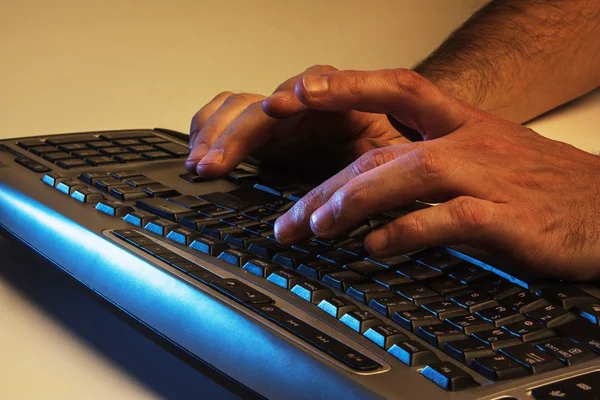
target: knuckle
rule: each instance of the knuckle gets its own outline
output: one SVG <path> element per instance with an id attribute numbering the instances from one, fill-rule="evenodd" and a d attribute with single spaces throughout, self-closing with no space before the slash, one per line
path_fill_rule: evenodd
<path id="1" fill-rule="evenodd" d="M 364 92 L 368 83 L 368 77 L 365 73 L 353 72 L 347 72 L 340 76 L 349 93 L 353 95 L 359 95 Z"/>
<path id="2" fill-rule="evenodd" d="M 360 212 L 364 206 L 368 198 L 367 190 L 362 185 L 354 184 L 347 184 L 336 192 L 330 199 L 330 203 L 334 212 L 334 218 L 337 220 L 350 211 Z"/>
<path id="3" fill-rule="evenodd" d="M 241 103 L 250 103 L 250 101 L 246 93 L 235 93 L 233 94 L 232 94 L 225 100 L 224 104 L 229 105 Z"/>
<path id="4" fill-rule="evenodd" d="M 481 206 L 481 203 L 474 199 L 469 197 L 460 197 L 453 200 L 452 216 L 457 224 L 470 228 L 483 228 L 490 224 L 490 214 L 487 209 Z"/>
<path id="5" fill-rule="evenodd" d="M 390 152 L 383 149 L 374 149 L 369 151 L 361 156 L 351 165 L 352 169 L 352 173 L 355 175 L 360 175 L 370 170 L 387 163 L 394 159 L 394 155 Z"/>
<path id="6" fill-rule="evenodd" d="M 394 87 L 400 91 L 416 97 L 421 97 L 423 93 L 423 88 L 425 84 L 426 79 L 416 72 L 411 70 L 403 69 L 394 69 L 389 76 L 391 83 Z"/>
<path id="7" fill-rule="evenodd" d="M 444 167 L 442 159 L 439 155 L 431 150 L 424 147 L 420 147 L 412 151 L 409 158 L 412 164 L 412 167 L 414 171 L 420 179 L 425 181 L 435 179 L 442 175 L 444 171 Z"/>

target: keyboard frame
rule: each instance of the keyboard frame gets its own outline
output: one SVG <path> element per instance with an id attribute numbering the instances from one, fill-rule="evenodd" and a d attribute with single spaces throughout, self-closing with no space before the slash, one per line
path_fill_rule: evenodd
<path id="1" fill-rule="evenodd" d="M 49 260 L 82 284 L 132 318 L 251 390 L 267 398 L 328 398 L 367 399 L 385 398 L 408 399 L 426 399 L 444 396 L 451 399 L 494 399 L 505 396 L 524 398 L 533 387 L 600 369 L 600 358 L 582 364 L 512 381 L 487 384 L 460 392 L 446 392 L 417 374 L 417 368 L 406 366 L 359 334 L 348 331 L 341 322 L 327 320 L 323 311 L 306 302 L 298 302 L 294 295 L 238 268 L 201 255 L 150 233 L 144 235 L 223 277 L 241 277 L 246 283 L 276 299 L 279 307 L 304 320 L 383 365 L 383 369 L 372 372 L 353 371 L 242 306 L 172 267 L 121 241 L 109 233 L 114 229 L 128 229 L 132 226 L 121 220 L 95 211 L 91 205 L 77 202 L 41 182 L 42 174 L 36 174 L 13 162 L 14 155 L 0 151 L 0 228 Z M 159 171 L 165 175 L 176 176 L 184 172 L 181 159 L 127 164 L 120 168 Z M 487 254 L 464 247 L 451 247 L 453 253 L 488 269 L 495 268 L 483 262 L 493 258 Z M 187 135 L 157 129 L 157 135 L 186 144 Z M 418 339 L 442 360 L 452 360 L 450 356 Z M 210 186 L 217 190 L 236 186 L 212 181 Z M 19 138 L 0 141 L 19 152 L 25 152 L 13 144 Z M 32 158 L 51 168 L 56 168 L 44 159 L 27 154 Z M 406 332 L 409 338 L 415 339 L 414 333 Z M 96 169 L 90 166 L 76 171 Z M 176 188 L 180 182 L 168 182 Z M 57 168 L 56 172 L 71 173 Z"/>

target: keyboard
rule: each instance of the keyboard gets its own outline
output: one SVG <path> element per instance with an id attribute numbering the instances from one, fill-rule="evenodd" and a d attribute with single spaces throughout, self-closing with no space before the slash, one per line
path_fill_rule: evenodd
<path id="1" fill-rule="evenodd" d="M 326 240 L 316 237 L 286 248 L 273 239 L 273 222 L 311 189 L 311 185 L 243 162 L 223 180 L 206 181 L 184 170 L 188 136 L 162 128 L 39 136 L 0 141 L 0 226 L 4 234 L 18 239 L 133 319 L 181 349 L 224 373 L 252 393 L 266 398 L 423 399 L 567 399 L 600 398 L 600 306 L 600 290 L 593 284 L 540 280 L 525 274 L 520 265 L 510 265 L 496 256 L 462 246 L 428 248 L 389 258 L 371 257 L 362 245 L 367 234 L 397 217 L 429 205 L 419 203 L 372 216 L 338 238 Z"/>

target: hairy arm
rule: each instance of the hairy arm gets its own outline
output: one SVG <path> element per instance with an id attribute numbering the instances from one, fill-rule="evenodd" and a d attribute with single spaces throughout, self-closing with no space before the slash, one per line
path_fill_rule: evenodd
<path id="1" fill-rule="evenodd" d="M 515 122 L 522 123 L 592 90 L 600 85 L 600 0 L 493 0 L 475 14 L 426 59 L 416 66 L 415 70 L 459 98 L 479 108 Z"/>

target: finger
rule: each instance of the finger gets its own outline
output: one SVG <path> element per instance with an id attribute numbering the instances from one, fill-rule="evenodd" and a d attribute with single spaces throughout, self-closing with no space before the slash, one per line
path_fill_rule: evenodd
<path id="1" fill-rule="evenodd" d="M 486 178 L 475 171 L 467 171 L 464 163 L 457 163 L 447 154 L 442 155 L 424 147 L 420 147 L 386 164 L 371 170 L 351 180 L 337 190 L 328 201 L 313 213 L 310 220 L 311 228 L 315 235 L 326 238 L 334 237 L 346 231 L 372 214 L 391 210 L 412 202 L 424 196 L 438 196 L 442 194 L 454 193 L 471 195 L 488 194 L 490 190 Z"/>
<path id="2" fill-rule="evenodd" d="M 187 160 L 184 166 L 190 171 L 194 171 L 201 160 L 208 156 L 209 151 L 212 145 L 229 125 L 252 103 L 257 101 L 262 100 L 263 96 L 250 94 L 233 94 L 226 99 L 222 104 L 203 125 L 195 137 L 193 145 Z M 214 158 L 214 155 L 210 158 Z"/>
<path id="3" fill-rule="evenodd" d="M 209 118 L 218 110 L 228 97 L 234 94 L 230 91 L 226 91 L 221 93 L 216 96 L 208 103 L 201 108 L 194 116 L 191 121 L 190 132 L 190 138 L 189 142 L 190 150 L 194 147 L 195 138 L 200 130 Z"/>
<path id="4" fill-rule="evenodd" d="M 413 71 L 402 69 L 366 71 L 340 71 L 317 75 L 306 75 L 296 84 L 295 93 L 299 100 L 309 108 L 326 111 L 346 111 L 352 109 L 367 112 L 389 114 L 406 126 L 417 131 L 427 139 L 431 139 L 445 135 L 456 130 L 466 123 L 475 111 L 472 107 L 451 96 L 426 79 Z"/>
<path id="5" fill-rule="evenodd" d="M 410 143 L 406 144 L 386 147 L 373 150 L 360 157 L 347 167 L 311 191 L 301 199 L 286 213 L 278 219 L 275 224 L 275 235 L 278 241 L 283 244 L 290 244 L 312 235 L 310 224 L 310 217 L 313 212 L 323 204 L 327 202 L 332 195 L 341 187 L 354 178 L 373 169 L 385 164 L 410 151 L 414 148 L 415 144 Z"/>
<path id="6" fill-rule="evenodd" d="M 212 144 L 208 153 L 197 165 L 196 170 L 197 174 L 207 179 L 215 179 L 223 176 L 232 171 L 246 156 L 260 147 L 270 138 L 274 126 L 282 122 L 269 117 L 262 112 L 261 102 L 255 102 L 249 106 L 234 120 Z"/>
<path id="7" fill-rule="evenodd" d="M 430 246 L 456 244 L 468 244 L 483 248 L 493 248 L 505 241 L 508 236 L 504 222 L 506 218 L 500 204 L 467 196 L 459 197 L 437 206 L 412 212 L 390 223 L 368 235 L 365 241 L 365 246 L 370 253 L 379 256 L 386 256 L 394 254 L 404 254 L 411 251 Z"/>
<path id="8" fill-rule="evenodd" d="M 287 80 L 278 87 L 273 94 L 264 100 L 262 106 L 265 113 L 274 118 L 289 118 L 302 112 L 306 111 L 308 107 L 299 101 L 295 94 L 294 89 L 299 79 L 308 74 L 319 74 L 337 71 L 337 69 L 328 65 L 315 65 L 310 67 L 303 72 Z"/>

